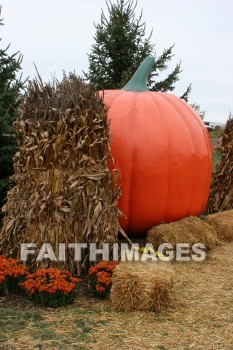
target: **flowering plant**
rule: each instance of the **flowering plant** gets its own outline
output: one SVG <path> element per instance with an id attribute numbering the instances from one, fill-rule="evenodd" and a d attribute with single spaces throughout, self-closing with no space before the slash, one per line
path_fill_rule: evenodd
<path id="1" fill-rule="evenodd" d="M 20 283 L 23 282 L 28 274 L 28 269 L 18 260 L 11 258 L 7 258 L 4 256 L 0 256 L 0 296 L 9 292 L 16 293 L 20 292 L 21 290 L 19 286 Z"/>
<path id="2" fill-rule="evenodd" d="M 27 275 L 26 281 L 20 284 L 24 288 L 28 295 L 31 300 L 41 305 L 45 306 L 54 307 L 58 307 L 72 303 L 74 300 L 74 290 L 77 283 L 82 280 L 78 278 L 73 278 L 69 272 L 64 270 L 60 270 L 53 268 L 40 268 L 35 273 Z"/>
<path id="3" fill-rule="evenodd" d="M 90 267 L 88 273 L 87 278 L 87 282 L 91 290 L 95 295 L 103 297 L 107 297 L 110 291 L 112 282 L 111 279 L 113 271 L 117 264 L 117 262 L 111 261 L 103 261 L 92 267 Z"/>

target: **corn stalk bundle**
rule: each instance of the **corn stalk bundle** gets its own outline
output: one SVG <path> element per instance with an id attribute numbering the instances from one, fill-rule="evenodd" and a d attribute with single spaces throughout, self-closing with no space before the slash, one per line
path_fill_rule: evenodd
<path id="1" fill-rule="evenodd" d="M 213 213 L 233 209 L 233 118 L 230 116 L 222 133 L 219 139 L 217 144 L 216 149 L 221 155 L 216 171 L 213 175 L 209 200 L 207 209 L 207 213 Z"/>
<path id="2" fill-rule="evenodd" d="M 112 170 L 115 176 L 111 176 L 108 165 L 112 161 L 109 145 L 109 124 L 107 120 L 107 109 L 95 92 L 80 79 L 74 76 L 67 78 L 65 75 L 61 83 L 57 81 L 44 85 L 40 77 L 34 80 L 29 84 L 27 96 L 15 125 L 17 131 L 19 135 L 19 149 L 14 159 L 14 174 L 12 178 L 15 185 L 9 192 L 5 207 L 6 215 L 0 235 L 0 253 L 19 258 L 19 243 L 37 243 L 38 247 L 43 243 L 50 243 L 55 251 L 58 243 L 90 243 L 117 242 L 119 228 L 117 202 L 119 194 L 119 189 L 117 185 L 117 170 Z M 88 267 L 88 255 L 87 251 L 81 263 L 75 263 L 71 252 L 66 262 L 61 263 L 55 262 L 56 266 L 67 268 L 73 273 L 80 272 L 81 267 Z M 39 265 L 32 257 L 29 265 L 33 270 Z M 49 261 L 43 261 L 43 266 L 52 266 Z"/>

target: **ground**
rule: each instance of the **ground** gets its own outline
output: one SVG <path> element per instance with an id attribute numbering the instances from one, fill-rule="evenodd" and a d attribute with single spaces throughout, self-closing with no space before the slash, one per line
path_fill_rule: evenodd
<path id="1" fill-rule="evenodd" d="M 139 312 L 122 313 L 114 312 L 110 301 L 99 301 L 89 296 L 79 295 L 74 304 L 57 310 L 38 308 L 21 298 L 0 298 L 0 350 L 24 350 L 37 349 L 56 350 L 60 349 L 69 350 L 73 349 L 82 350 L 92 349 L 97 350 L 208 350 L 233 350 L 233 253 L 233 243 L 228 243 L 214 249 L 208 256 L 207 260 L 203 263 L 192 262 L 188 263 L 174 263 L 174 299 L 171 306 L 159 313 Z"/>

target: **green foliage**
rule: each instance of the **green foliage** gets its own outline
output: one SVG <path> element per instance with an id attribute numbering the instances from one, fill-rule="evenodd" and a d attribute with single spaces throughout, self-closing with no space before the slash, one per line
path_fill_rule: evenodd
<path id="1" fill-rule="evenodd" d="M 88 56 L 89 58 L 89 69 L 88 73 L 84 73 L 87 80 L 99 90 L 106 89 L 118 89 L 124 87 L 146 56 L 154 54 L 155 44 L 151 43 L 152 30 L 147 38 L 145 34 L 146 30 L 146 24 L 142 20 L 142 11 L 137 19 L 135 15 L 135 10 L 137 6 L 137 1 L 133 0 L 117 0 L 113 2 L 110 0 L 106 0 L 108 15 L 105 15 L 102 9 L 100 23 L 95 25 L 96 31 L 91 52 Z M 181 63 L 176 64 L 175 68 L 163 79 L 159 80 L 160 73 L 167 70 L 168 64 L 174 56 L 173 52 L 174 44 L 170 48 L 164 49 L 162 54 L 155 59 L 155 63 L 154 70 L 150 77 L 148 86 L 151 91 L 169 92 L 173 91 L 181 73 Z M 190 104 L 202 119 L 206 116 L 204 112 L 197 103 Z M 187 102 L 192 88 L 190 83 L 180 98 Z"/>
<path id="2" fill-rule="evenodd" d="M 202 110 L 201 109 L 200 105 L 199 105 L 195 103 L 194 103 L 192 104 L 191 105 L 191 106 L 196 112 L 200 117 L 202 119 L 204 119 L 206 111 Z"/>
<path id="3" fill-rule="evenodd" d="M 209 135 L 211 138 L 215 138 L 218 139 L 220 135 L 221 131 L 221 127 L 220 129 L 216 128 L 217 129 L 211 130 L 209 131 Z"/>
<path id="4" fill-rule="evenodd" d="M 148 37 L 145 36 L 146 26 L 145 22 L 142 22 L 142 11 L 138 19 L 135 16 L 135 9 L 138 3 L 133 0 L 126 1 L 124 0 L 118 0 L 114 3 L 109 0 L 106 0 L 108 12 L 107 17 L 102 10 L 100 24 L 95 25 L 96 31 L 94 38 L 95 42 L 92 46 L 92 51 L 89 55 L 89 73 L 85 74 L 87 79 L 99 89 L 109 89 L 122 88 L 130 79 L 144 58 L 149 55 L 153 55 L 155 45 L 150 42 L 152 31 Z M 154 91 L 171 91 L 175 89 L 175 84 L 179 79 L 179 75 L 181 72 L 180 63 L 176 65 L 175 69 L 163 80 L 155 82 L 155 76 L 157 81 L 159 73 L 167 69 L 167 64 L 173 58 L 172 50 L 174 45 L 163 51 L 162 55 L 156 58 L 155 66 L 149 82 L 149 88 Z M 190 90 L 190 86 L 186 93 L 186 98 Z"/>
<path id="5" fill-rule="evenodd" d="M 191 106 L 200 117 L 202 119 L 204 119 L 206 111 L 202 110 L 201 109 L 200 105 L 199 105 L 195 103 L 191 104 Z M 180 98 L 184 100 L 187 104 L 188 102 L 189 93 L 191 92 L 192 85 L 190 84 L 187 88 L 186 90 Z"/>
<path id="6" fill-rule="evenodd" d="M 213 172 L 215 172 L 217 168 L 218 163 L 220 158 L 220 154 L 218 152 L 214 151 L 213 152 Z"/>
<path id="7" fill-rule="evenodd" d="M 184 94 L 179 97 L 184 100 L 186 102 L 188 102 L 188 98 L 190 91 L 191 93 L 192 86 L 190 83 L 186 90 L 186 91 L 183 93 Z"/>
<path id="8" fill-rule="evenodd" d="M 110 1 L 106 1 L 109 14 L 109 19 L 102 11 L 100 24 L 95 25 L 96 33 L 94 37 L 95 43 L 92 47 L 92 52 L 89 56 L 89 72 L 86 76 L 93 84 L 97 85 L 98 89 L 102 89 L 119 88 L 125 85 L 129 78 L 134 72 L 140 64 L 141 60 L 151 53 L 154 47 L 149 42 L 151 34 L 148 38 L 144 38 L 145 34 L 145 23 L 140 23 L 141 17 L 136 21 L 134 12 L 136 5 L 134 5 L 132 0 L 125 2 L 121 0 L 117 0 L 117 4 L 114 4 Z"/>
<path id="9" fill-rule="evenodd" d="M 111 280 L 113 272 L 117 264 L 117 262 L 111 261 L 103 261 L 94 266 L 89 268 L 88 274 L 86 278 L 87 283 L 92 294 L 97 297 L 104 298 L 108 297 L 109 295 L 112 283 L 112 280 Z"/>
<path id="10" fill-rule="evenodd" d="M 46 307 L 56 308 L 70 304 L 74 302 L 75 297 L 75 293 L 73 292 L 72 292 L 65 294 L 61 291 L 59 290 L 52 294 L 48 292 L 40 292 L 36 291 L 35 293 L 31 294 L 27 294 L 29 300 L 30 300 L 39 305 Z"/>
<path id="11" fill-rule="evenodd" d="M 26 278 L 25 275 L 18 275 L 18 277 L 10 276 L 6 276 L 4 283 L 3 281 L 3 286 L 0 285 L 0 291 L 2 286 L 3 290 L 4 288 L 4 293 L 1 295 L 8 294 L 21 294 L 22 292 L 22 290 L 20 286 L 18 285 L 23 282 L 24 282 Z"/>
<path id="12" fill-rule="evenodd" d="M 17 147 L 14 135 L 14 131 L 12 125 L 16 117 L 16 112 L 18 107 L 22 100 L 22 92 L 24 87 L 24 83 L 21 79 L 16 77 L 21 68 L 22 59 L 22 55 L 17 52 L 11 55 L 8 54 L 9 45 L 4 49 L 0 48 L 0 209 L 4 202 L 9 185 L 9 178 L 13 173 L 12 159 L 15 154 Z M 0 20 L 0 25 L 3 25 L 1 18 Z M 0 8 L 0 16 L 1 14 L 1 6 Z"/>
<path id="13" fill-rule="evenodd" d="M 111 287 L 111 283 L 110 285 L 106 287 L 101 285 L 102 286 L 99 286 L 100 282 L 99 284 L 98 278 L 96 274 L 94 274 L 90 276 L 89 277 L 87 281 L 87 282 L 89 289 L 93 295 L 94 296 L 99 298 L 103 298 L 103 299 L 108 297 L 110 292 Z M 95 289 L 98 287 L 99 287 L 99 289 Z"/>

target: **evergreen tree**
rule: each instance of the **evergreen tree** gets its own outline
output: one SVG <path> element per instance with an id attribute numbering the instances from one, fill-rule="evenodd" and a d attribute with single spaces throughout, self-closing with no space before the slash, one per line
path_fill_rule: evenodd
<path id="1" fill-rule="evenodd" d="M 144 58 L 149 55 L 153 55 L 155 45 L 150 42 L 152 33 L 147 37 L 145 37 L 146 25 L 142 20 L 142 12 L 137 20 L 135 16 L 135 9 L 138 3 L 133 0 L 118 0 L 114 3 L 110 0 L 106 0 L 108 15 L 107 17 L 102 10 L 100 24 L 95 25 L 96 31 L 94 38 L 95 42 L 92 46 L 92 51 L 89 55 L 89 72 L 85 75 L 87 79 L 99 89 L 111 89 L 123 87 L 129 80 Z M 179 75 L 181 72 L 180 63 L 178 63 L 173 71 L 167 75 L 165 79 L 158 81 L 159 73 L 167 69 L 167 65 L 173 56 L 172 52 L 174 45 L 163 51 L 162 55 L 156 58 L 155 67 L 150 79 L 149 86 L 150 90 L 155 91 L 173 91 L 175 87 L 175 83 L 179 80 Z M 182 96 L 186 101 L 191 88 L 191 84 Z"/>
<path id="2" fill-rule="evenodd" d="M 12 126 L 16 116 L 16 111 L 21 101 L 22 96 L 21 94 L 24 84 L 21 79 L 22 78 L 17 79 L 17 72 L 21 69 L 22 55 L 18 53 L 8 55 L 9 44 L 5 49 L 0 48 L 0 208 L 3 206 L 9 186 L 9 178 L 13 173 L 12 159 L 16 151 L 16 143 Z M 0 25 L 3 25 L 2 19 L 0 19 Z M 0 16 L 1 14 L 1 6 L 0 8 Z"/>

